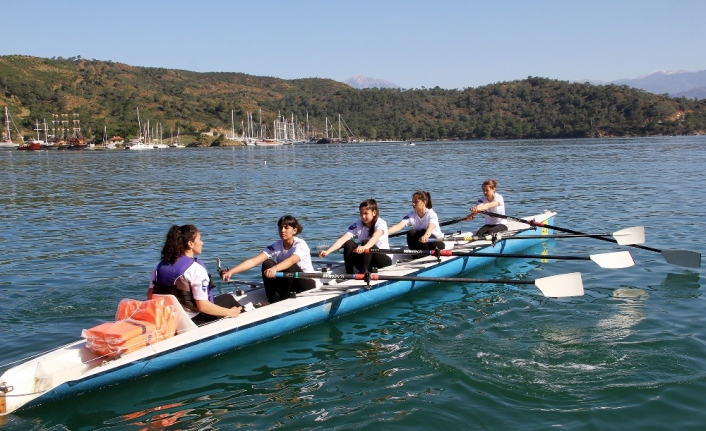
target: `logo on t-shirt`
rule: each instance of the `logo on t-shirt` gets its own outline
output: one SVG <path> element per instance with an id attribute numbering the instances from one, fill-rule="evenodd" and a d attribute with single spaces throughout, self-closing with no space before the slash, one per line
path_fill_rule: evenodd
<path id="1" fill-rule="evenodd" d="M 201 287 L 203 292 L 207 292 L 208 290 L 209 284 L 209 280 L 205 279 L 203 280 L 202 281 L 202 287 Z"/>

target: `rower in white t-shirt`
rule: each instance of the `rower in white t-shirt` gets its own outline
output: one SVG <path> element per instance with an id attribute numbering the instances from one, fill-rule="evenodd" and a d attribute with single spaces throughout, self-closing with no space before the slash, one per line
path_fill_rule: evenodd
<path id="1" fill-rule="evenodd" d="M 443 236 L 437 214 L 432 208 L 433 206 L 430 193 L 423 190 L 418 190 L 412 196 L 412 204 L 413 210 L 398 223 L 389 229 L 389 234 L 393 234 L 408 226 L 412 227 L 407 233 L 407 244 L 409 249 L 414 250 L 428 250 L 436 248 L 442 249 L 446 246 L 442 240 Z"/>
<path id="2" fill-rule="evenodd" d="M 360 219 L 353 223 L 340 238 L 335 241 L 333 245 L 319 253 L 320 257 L 325 257 L 330 253 L 342 247 L 344 248 L 344 261 L 347 274 L 352 274 L 355 268 L 361 273 L 370 272 L 374 268 L 383 268 L 392 264 L 391 256 L 380 253 L 369 253 L 365 251 L 372 248 L 389 249 L 387 222 L 380 218 L 377 203 L 374 199 L 367 199 L 359 205 Z M 361 243 L 353 241 L 356 236 Z"/>
<path id="3" fill-rule="evenodd" d="M 463 219 L 470 220 L 474 219 L 477 214 L 486 211 L 501 215 L 505 215 L 505 204 L 502 195 L 496 192 L 497 180 L 492 179 L 488 179 L 483 182 L 482 186 L 483 196 L 477 200 L 477 204 L 470 209 L 471 213 Z M 475 235 L 480 236 L 506 231 L 508 230 L 507 219 L 485 215 L 485 225 L 478 229 Z"/>
<path id="4" fill-rule="evenodd" d="M 299 293 L 321 286 L 321 281 L 314 279 L 285 277 L 281 278 L 275 278 L 276 272 L 314 272 L 310 256 L 310 249 L 303 239 L 295 236 L 303 231 L 303 226 L 292 215 L 284 215 L 277 223 L 280 240 L 267 247 L 259 254 L 241 263 L 222 274 L 222 280 L 228 281 L 231 275 L 250 269 L 261 264 L 262 277 L 267 297 L 268 303 L 284 300 L 289 298 L 292 292 Z"/>

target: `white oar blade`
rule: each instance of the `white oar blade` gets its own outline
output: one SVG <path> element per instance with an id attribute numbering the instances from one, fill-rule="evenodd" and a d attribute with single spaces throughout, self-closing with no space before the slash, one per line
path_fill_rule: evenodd
<path id="1" fill-rule="evenodd" d="M 667 262 L 667 263 L 680 266 L 695 268 L 701 268 L 701 254 L 697 252 L 686 250 L 662 250 L 661 253 Z"/>
<path id="2" fill-rule="evenodd" d="M 618 231 L 613 233 L 612 235 L 619 245 L 626 245 L 643 244 L 645 241 L 645 232 L 643 226 L 637 226 Z"/>
<path id="3" fill-rule="evenodd" d="M 582 296 L 584 292 L 581 275 L 581 273 L 577 272 L 575 273 L 564 274 L 541 278 L 535 280 L 535 284 L 545 297 L 561 297 Z"/>
<path id="4" fill-rule="evenodd" d="M 628 251 L 623 251 L 619 252 L 607 253 L 592 255 L 589 258 L 603 268 L 625 268 L 629 267 L 634 266 L 634 261 L 631 255 Z"/>

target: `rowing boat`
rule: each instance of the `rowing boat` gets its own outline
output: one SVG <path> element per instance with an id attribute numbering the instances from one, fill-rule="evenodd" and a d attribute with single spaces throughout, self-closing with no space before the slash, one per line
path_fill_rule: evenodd
<path id="1" fill-rule="evenodd" d="M 164 296 L 166 301 L 175 305 L 180 317 L 176 335 L 170 338 L 116 358 L 106 358 L 95 353 L 86 347 L 86 340 L 77 341 L 40 355 L 9 369 L 0 376 L 0 416 L 6 414 L 173 368 L 188 362 L 196 361 L 266 340 L 318 323 L 373 306 L 433 284 L 436 278 L 450 277 L 476 269 L 493 261 L 497 257 L 449 256 L 431 256 L 415 259 L 402 255 L 394 255 L 395 264 L 380 270 L 377 276 L 362 282 L 357 280 L 331 280 L 319 288 L 299 294 L 292 298 L 262 307 L 255 305 L 267 301 L 262 283 L 241 282 L 240 287 L 232 293 L 249 311 L 234 319 L 224 318 L 197 328 L 172 296 Z M 481 250 L 490 248 L 497 253 L 517 253 L 543 241 L 540 234 L 549 235 L 552 230 L 545 227 L 538 231 L 511 220 L 508 228 L 518 236 L 527 235 L 528 239 L 504 242 L 452 240 L 445 243 L 448 250 Z M 552 224 L 556 212 L 545 212 L 530 218 L 538 222 Z M 317 270 L 329 274 L 343 271 L 332 264 L 318 263 Z"/>

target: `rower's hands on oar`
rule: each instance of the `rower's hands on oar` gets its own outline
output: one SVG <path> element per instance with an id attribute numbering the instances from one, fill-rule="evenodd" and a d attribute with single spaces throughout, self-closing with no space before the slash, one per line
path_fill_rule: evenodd
<path id="1" fill-rule="evenodd" d="M 330 253 L 326 250 L 321 250 L 319 253 L 319 257 L 323 258 L 327 256 Z"/>
<path id="2" fill-rule="evenodd" d="M 237 305 L 228 309 L 228 314 L 225 316 L 233 318 L 238 317 L 240 313 L 244 310 L 244 306 Z"/>
<path id="3" fill-rule="evenodd" d="M 275 278 L 275 275 L 277 271 L 277 267 L 276 265 L 267 269 L 263 272 L 263 275 L 268 278 Z"/>

